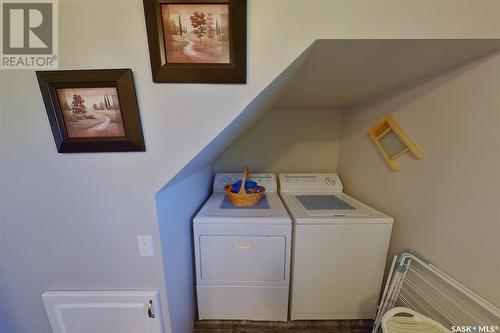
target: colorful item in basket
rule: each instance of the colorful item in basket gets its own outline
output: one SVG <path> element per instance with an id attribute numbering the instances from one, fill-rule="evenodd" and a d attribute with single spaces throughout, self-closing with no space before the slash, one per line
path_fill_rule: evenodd
<path id="1" fill-rule="evenodd" d="M 242 180 L 235 183 L 224 186 L 224 190 L 226 194 L 228 201 L 235 206 L 239 206 L 243 207 L 248 206 L 254 206 L 258 204 L 262 199 L 265 193 L 265 188 L 261 186 L 257 185 L 255 181 L 248 180 L 248 169 L 246 166 L 243 172 Z M 245 188 L 242 188 L 242 184 L 243 183 Z"/>
<path id="2" fill-rule="evenodd" d="M 248 193 L 257 193 L 261 191 L 257 186 L 257 183 L 254 181 L 246 180 L 245 183 L 245 192 Z M 242 181 L 240 180 L 238 181 L 232 185 L 231 192 L 236 193 L 238 193 L 240 190 Z"/>

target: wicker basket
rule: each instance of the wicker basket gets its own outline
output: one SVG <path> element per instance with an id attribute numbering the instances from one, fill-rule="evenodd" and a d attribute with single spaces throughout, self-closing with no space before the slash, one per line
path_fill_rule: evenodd
<path id="1" fill-rule="evenodd" d="M 254 206 L 258 204 L 262 199 L 265 193 L 265 188 L 261 186 L 257 185 L 257 192 L 253 193 L 246 193 L 245 188 L 245 183 L 248 177 L 248 169 L 249 168 L 245 167 L 242 177 L 242 181 L 240 189 L 238 193 L 231 192 L 233 184 L 227 185 L 224 188 L 228 201 L 235 206 Z"/>

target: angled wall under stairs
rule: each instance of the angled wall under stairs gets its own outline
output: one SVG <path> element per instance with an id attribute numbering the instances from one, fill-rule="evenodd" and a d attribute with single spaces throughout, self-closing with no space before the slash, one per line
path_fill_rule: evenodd
<path id="1" fill-rule="evenodd" d="M 340 171 L 347 174 L 346 183 L 351 184 L 355 178 L 342 168 L 343 149 L 356 156 L 356 152 L 343 143 L 353 137 L 365 137 L 367 129 L 353 127 L 343 134 L 344 117 L 357 108 L 387 100 L 404 93 L 470 62 L 488 55 L 500 49 L 500 40 L 319 40 L 306 50 L 250 103 L 232 122 L 161 189 L 156 198 L 169 303 L 171 326 L 179 328 L 179 332 L 187 330 L 195 317 L 194 280 L 192 261 L 191 219 L 211 192 L 213 171 L 236 171 L 246 164 L 256 171 L 336 171 L 337 163 L 341 165 Z M 372 194 L 357 192 L 362 200 L 373 202 Z"/>

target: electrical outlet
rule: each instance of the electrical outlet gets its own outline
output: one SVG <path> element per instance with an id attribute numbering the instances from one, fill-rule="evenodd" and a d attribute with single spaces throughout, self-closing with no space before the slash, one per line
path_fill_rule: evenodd
<path id="1" fill-rule="evenodd" d="M 137 237 L 139 253 L 140 256 L 154 256 L 154 252 L 153 245 L 152 237 L 148 235 L 139 235 Z"/>

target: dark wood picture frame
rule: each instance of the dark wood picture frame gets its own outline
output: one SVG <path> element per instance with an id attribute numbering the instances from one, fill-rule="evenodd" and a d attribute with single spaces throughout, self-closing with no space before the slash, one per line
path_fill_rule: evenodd
<path id="1" fill-rule="evenodd" d="M 151 64 L 153 82 L 160 83 L 246 83 L 246 50 L 247 0 L 143 0 Z M 167 63 L 161 7 L 164 4 L 200 4 L 204 5 L 215 4 L 229 4 L 229 38 L 230 60 L 228 64 L 214 63 Z"/>
<path id="2" fill-rule="evenodd" d="M 58 153 L 99 152 L 145 151 L 145 146 L 132 73 L 131 69 L 104 69 L 102 70 L 72 70 L 50 71 L 37 71 L 36 73 L 45 106 Z M 118 102 L 121 119 L 120 123 L 123 128 L 124 135 L 80 137 L 70 137 L 58 94 L 58 89 L 86 89 L 88 88 L 116 88 Z"/>

